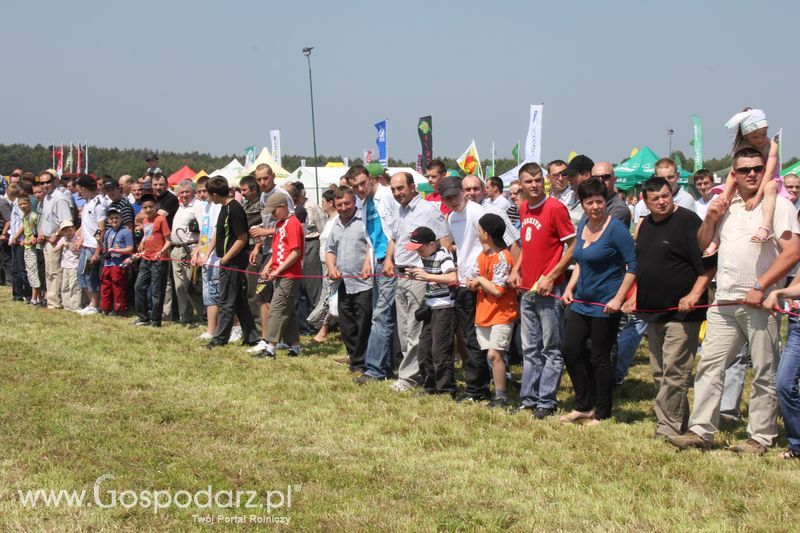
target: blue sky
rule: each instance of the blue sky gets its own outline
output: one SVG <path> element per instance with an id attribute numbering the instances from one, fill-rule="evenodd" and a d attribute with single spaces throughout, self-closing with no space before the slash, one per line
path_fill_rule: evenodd
<path id="1" fill-rule="evenodd" d="M 731 139 L 723 123 L 746 104 L 766 110 L 772 132 L 785 128 L 785 158 L 800 154 L 800 108 L 797 104 L 796 23 L 800 10 L 798 2 L 647 2 L 419 1 L 385 2 L 261 1 L 195 2 L 146 0 L 134 2 L 2 2 L 3 97 L 0 101 L 0 142 L 43 143 L 88 139 L 92 145 L 243 154 L 244 146 L 268 144 L 268 130 L 281 128 L 284 154 L 312 153 L 307 64 L 300 49 L 314 45 L 312 59 L 319 153 L 355 157 L 374 145 L 374 122 L 388 117 L 389 156 L 411 161 L 420 150 L 415 126 L 418 116 L 433 115 L 434 155 L 458 156 L 474 137 L 484 158 L 495 140 L 499 156 L 509 156 L 512 145 L 526 136 L 529 104 L 543 102 L 543 159 L 564 158 L 571 149 L 599 160 L 620 161 L 633 147 L 650 146 L 659 156 L 667 152 L 667 129 L 674 128 L 673 147 L 690 155 L 691 115 L 696 112 L 704 122 L 706 158 L 726 155 Z"/>

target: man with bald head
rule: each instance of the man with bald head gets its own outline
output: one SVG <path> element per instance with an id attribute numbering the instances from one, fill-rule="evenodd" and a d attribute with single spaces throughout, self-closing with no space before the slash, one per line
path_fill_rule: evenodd
<path id="1" fill-rule="evenodd" d="M 478 204 L 483 207 L 486 213 L 496 214 L 502 218 L 507 227 L 517 228 L 509 218 L 507 210 L 500 205 L 485 201 L 486 199 L 486 189 L 485 185 L 481 179 L 474 175 L 468 174 L 461 181 L 461 185 L 464 198 Z M 512 249 L 512 255 L 515 253 Z"/>
<path id="2" fill-rule="evenodd" d="M 618 195 L 615 189 L 616 179 L 613 166 L 610 162 L 598 162 L 591 168 L 591 177 L 600 179 L 605 183 L 608 193 L 606 200 L 606 212 L 613 218 L 620 220 L 626 227 L 630 227 L 631 219 L 631 214 L 626 203 Z"/>
<path id="3" fill-rule="evenodd" d="M 399 392 L 411 389 L 420 384 L 419 367 L 417 357 L 419 339 L 423 324 L 415 318 L 415 313 L 425 301 L 426 282 L 406 278 L 408 269 L 423 266 L 418 254 L 405 248 L 410 241 L 411 233 L 419 227 L 425 226 L 431 229 L 438 240 L 445 246 L 450 245 L 449 232 L 442 213 L 433 203 L 425 201 L 417 192 L 412 174 L 401 172 L 393 175 L 390 182 L 391 191 L 399 206 L 392 228 L 383 270 L 385 276 L 398 276 L 395 300 L 398 332 L 403 359 L 399 365 L 397 381 L 392 385 L 392 389 Z"/>

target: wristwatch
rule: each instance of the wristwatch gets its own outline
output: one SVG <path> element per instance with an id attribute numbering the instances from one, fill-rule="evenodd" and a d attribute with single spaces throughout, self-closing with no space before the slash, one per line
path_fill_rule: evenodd
<path id="1" fill-rule="evenodd" d="M 764 292 L 764 289 L 760 284 L 758 280 L 756 280 L 753 286 L 753 289 L 759 291 Z"/>

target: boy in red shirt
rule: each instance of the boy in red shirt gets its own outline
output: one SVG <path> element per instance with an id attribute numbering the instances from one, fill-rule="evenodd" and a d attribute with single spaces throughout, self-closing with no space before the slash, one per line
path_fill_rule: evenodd
<path id="1" fill-rule="evenodd" d="M 514 323 L 517 317 L 517 303 L 515 291 L 506 286 L 513 267 L 513 259 L 506 247 L 504 239 L 505 223 L 501 217 L 492 213 L 483 215 L 479 220 L 478 236 L 484 249 L 478 256 L 476 265 L 472 269 L 466 282 L 466 288 L 477 292 L 476 315 L 475 319 L 477 338 L 481 349 L 486 350 L 491 364 L 495 387 L 495 397 L 489 404 L 489 408 L 504 407 L 508 405 L 506 389 L 506 368 L 504 354 L 510 346 Z"/>
<path id="2" fill-rule="evenodd" d="M 157 213 L 157 206 L 155 198 L 152 194 L 146 194 L 141 197 L 142 212 L 146 215 L 143 224 L 143 237 L 139 244 L 137 257 L 141 258 L 135 285 L 135 307 L 138 319 L 134 322 L 134 326 L 145 326 L 160 327 L 162 318 L 163 306 L 167 276 L 169 272 L 169 262 L 160 259 L 165 257 L 171 245 L 169 240 L 170 230 L 165 217 Z M 152 288 L 152 307 L 148 309 L 148 288 Z"/>
<path id="3" fill-rule="evenodd" d="M 268 346 L 257 357 L 274 357 L 276 346 L 281 340 L 290 345 L 290 356 L 298 356 L 301 352 L 298 317 L 295 308 L 302 269 L 302 262 L 304 250 L 304 233 L 302 225 L 296 217 L 289 212 L 287 197 L 282 194 L 272 194 L 267 199 L 265 209 L 270 210 L 273 218 L 277 221 L 272 246 L 272 254 L 259 276 L 273 282 L 274 288 L 270 306 L 265 337 Z"/>

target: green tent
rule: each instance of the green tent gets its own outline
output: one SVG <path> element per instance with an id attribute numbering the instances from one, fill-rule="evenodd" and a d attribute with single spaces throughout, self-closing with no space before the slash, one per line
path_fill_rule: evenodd
<path id="1" fill-rule="evenodd" d="M 614 171 L 617 179 L 616 184 L 617 189 L 626 191 L 645 181 L 654 175 L 655 169 L 655 163 L 660 159 L 652 150 L 645 146 L 634 156 L 619 165 L 615 167 Z M 690 173 L 683 169 L 679 169 L 679 184 L 683 185 L 687 185 Z"/>
<path id="2" fill-rule="evenodd" d="M 798 161 L 798 162 L 784 169 L 780 172 L 780 175 L 783 176 L 787 174 L 795 174 L 800 175 L 800 161 Z"/>

